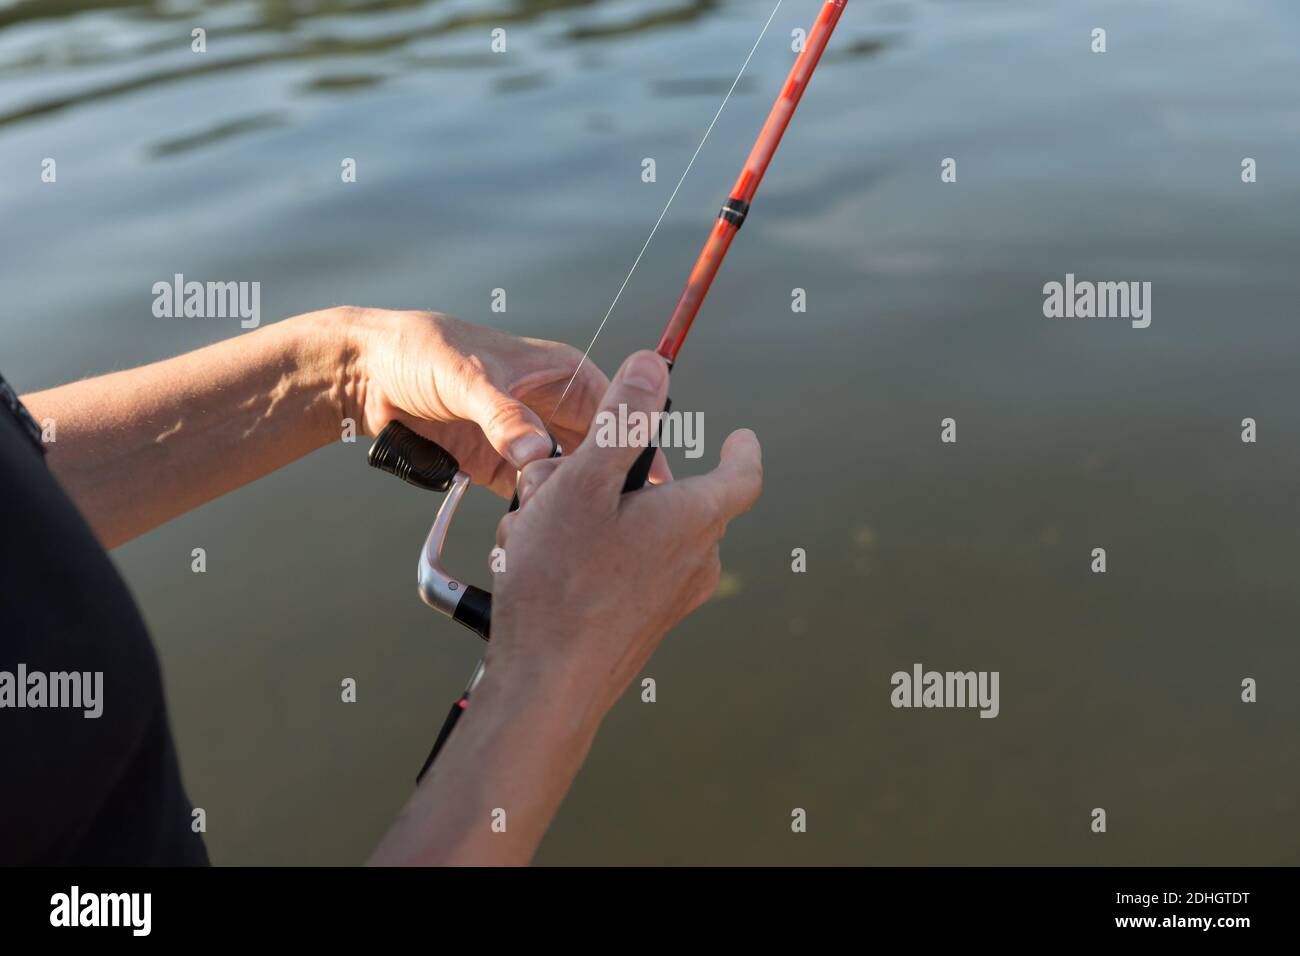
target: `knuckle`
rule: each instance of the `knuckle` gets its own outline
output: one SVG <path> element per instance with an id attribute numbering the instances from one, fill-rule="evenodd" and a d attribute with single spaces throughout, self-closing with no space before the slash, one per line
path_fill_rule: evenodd
<path id="1" fill-rule="evenodd" d="M 483 431 L 489 435 L 505 429 L 515 422 L 519 416 L 519 408 L 517 404 L 511 401 L 502 401 L 493 408 L 485 421 L 479 423 Z"/>
<path id="2" fill-rule="evenodd" d="M 454 362 L 455 373 L 459 379 L 466 383 L 478 380 L 486 377 L 487 367 L 484 361 L 478 355 L 459 353 Z"/>
<path id="3" fill-rule="evenodd" d="M 706 561 L 705 575 L 710 587 L 710 592 L 716 589 L 721 580 L 723 570 L 718 549 L 714 547 Z"/>
<path id="4" fill-rule="evenodd" d="M 713 495 L 708 500 L 704 515 L 705 525 L 705 531 L 715 542 L 723 537 L 729 520 L 725 503 L 721 497 Z"/>
<path id="5" fill-rule="evenodd" d="M 722 567 L 718 550 L 714 546 L 703 560 L 697 577 L 698 585 L 698 592 L 703 599 L 708 599 L 716 592 L 721 582 L 722 574 Z"/>

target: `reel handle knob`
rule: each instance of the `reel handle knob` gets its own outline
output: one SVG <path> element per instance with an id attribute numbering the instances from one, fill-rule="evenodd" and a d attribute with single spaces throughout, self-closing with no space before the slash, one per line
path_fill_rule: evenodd
<path id="1" fill-rule="evenodd" d="M 388 473 L 422 489 L 437 492 L 446 492 L 459 469 L 459 464 L 453 456 L 436 443 L 418 434 L 398 421 L 392 420 L 382 429 L 368 452 L 368 462 L 371 466 Z"/>

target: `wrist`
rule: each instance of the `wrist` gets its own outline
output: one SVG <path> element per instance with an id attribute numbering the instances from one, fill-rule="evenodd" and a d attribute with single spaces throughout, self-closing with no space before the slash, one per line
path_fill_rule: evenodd
<path id="1" fill-rule="evenodd" d="M 350 419 L 359 433 L 361 402 L 357 394 L 362 391 L 359 367 L 360 346 L 349 309 L 334 308 L 296 316 L 281 323 L 289 333 L 294 364 L 305 388 L 314 396 L 310 406 L 309 425 L 318 445 L 322 446 L 339 439 L 346 420 Z"/>
<path id="2" fill-rule="evenodd" d="M 494 629 L 494 647 L 487 655 L 485 675 L 474 696 L 476 700 L 486 695 L 508 702 L 508 706 L 530 720 L 543 722 L 548 736 L 562 741 L 585 754 L 612 704 L 601 692 L 597 675 L 583 674 L 580 669 L 568 666 L 558 652 L 552 660 L 544 661 L 499 651 L 508 644 L 508 639 L 496 640 L 503 637 L 498 629 Z"/>

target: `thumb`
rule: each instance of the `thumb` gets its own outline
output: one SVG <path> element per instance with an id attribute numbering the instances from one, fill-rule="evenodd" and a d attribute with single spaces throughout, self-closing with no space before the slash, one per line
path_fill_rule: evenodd
<path id="1" fill-rule="evenodd" d="M 655 436 L 651 416 L 662 412 L 668 389 L 668 367 L 666 361 L 652 350 L 635 352 L 625 361 L 611 382 L 592 421 L 586 437 L 572 457 L 572 468 L 589 475 L 593 484 L 613 486 L 620 489 L 632 464 Z M 629 426 L 626 435 L 620 426 L 625 420 Z M 645 429 L 635 428 L 639 421 L 644 423 Z"/>
<path id="2" fill-rule="evenodd" d="M 450 409 L 453 413 L 476 423 L 496 452 L 517 471 L 532 461 L 546 458 L 551 454 L 553 443 L 539 417 L 524 403 L 501 391 L 485 378 L 479 378 L 470 385 L 457 404 L 463 407 Z"/>

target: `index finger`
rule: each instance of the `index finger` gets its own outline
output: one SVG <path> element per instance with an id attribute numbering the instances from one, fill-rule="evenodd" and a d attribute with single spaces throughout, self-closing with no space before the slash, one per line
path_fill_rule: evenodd
<path id="1" fill-rule="evenodd" d="M 586 434 L 603 397 L 611 381 L 590 358 L 580 359 L 566 396 L 560 389 L 550 413 L 550 423 L 552 432 L 567 432 L 569 439 L 568 448 L 576 448 Z"/>

